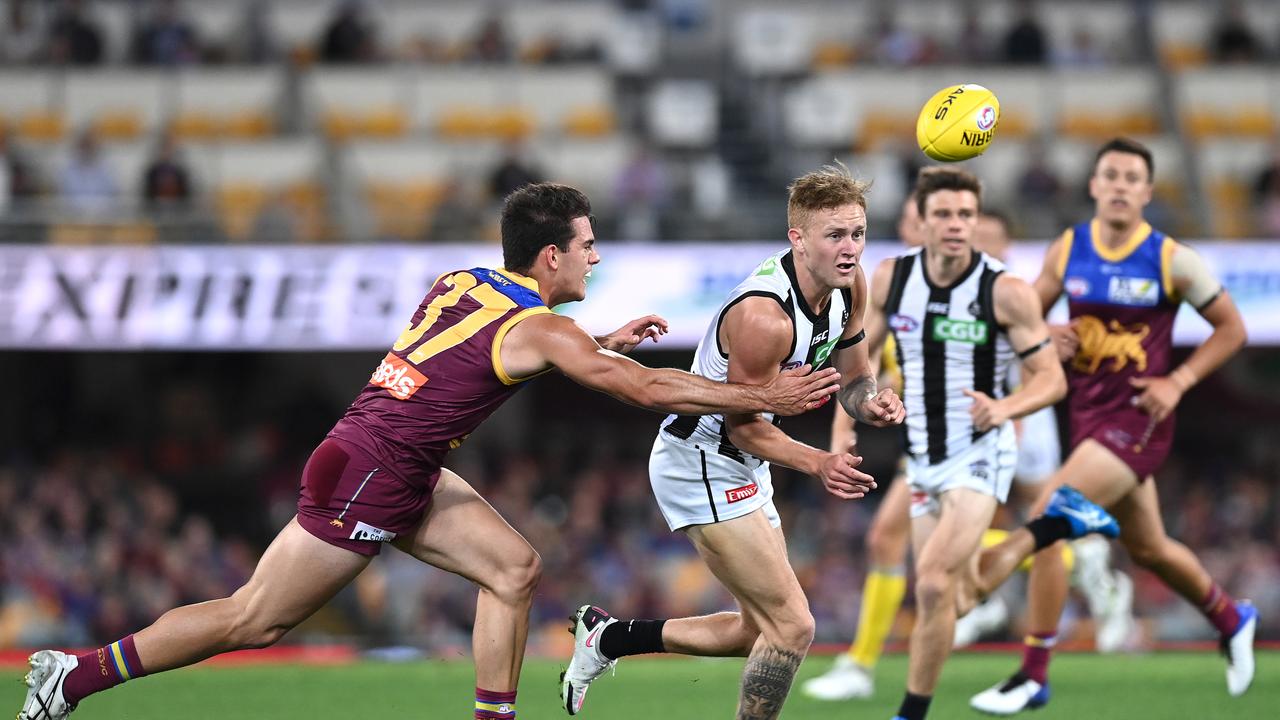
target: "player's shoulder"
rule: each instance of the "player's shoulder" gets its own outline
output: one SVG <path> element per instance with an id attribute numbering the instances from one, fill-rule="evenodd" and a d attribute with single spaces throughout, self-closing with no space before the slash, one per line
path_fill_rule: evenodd
<path id="1" fill-rule="evenodd" d="M 998 313 L 1003 317 L 1019 317 L 1026 313 L 1031 312 L 1038 316 L 1041 302 L 1039 296 L 1032 285 L 1020 277 L 1008 272 L 1001 272 L 995 279 L 992 286 L 992 298 Z"/>
<path id="2" fill-rule="evenodd" d="M 788 335 L 793 332 L 794 320 L 784 305 L 789 301 L 772 293 L 760 293 L 740 295 L 726 311 L 723 321 L 746 327 L 754 333 L 780 333 L 784 331 Z"/>

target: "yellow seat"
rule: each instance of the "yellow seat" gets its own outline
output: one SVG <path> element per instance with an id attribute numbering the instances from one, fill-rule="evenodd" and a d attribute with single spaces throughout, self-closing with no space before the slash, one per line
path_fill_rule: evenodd
<path id="1" fill-rule="evenodd" d="M 1142 135 L 1156 133 L 1160 128 L 1153 114 L 1147 111 L 1133 111 L 1102 115 L 1093 110 L 1069 115 L 1062 119 L 1059 129 L 1063 134 L 1092 139 L 1098 139 L 1121 135 Z"/>
<path id="2" fill-rule="evenodd" d="M 137 111 L 130 110 L 104 111 L 93 120 L 93 128 L 96 135 L 104 140 L 127 140 L 139 138 L 144 133 L 144 125 L 142 117 Z"/>
<path id="3" fill-rule="evenodd" d="M 603 106 L 581 106 L 568 110 L 562 120 L 563 131 L 568 135 L 583 137 L 599 137 L 612 134 L 616 128 L 616 118 L 611 109 Z"/>
<path id="4" fill-rule="evenodd" d="M 323 116 L 321 124 L 326 135 L 332 140 L 340 141 L 355 137 L 368 137 L 389 138 L 400 137 L 408 133 L 409 123 L 407 115 L 398 107 L 374 108 L 363 112 L 333 111 Z"/>
<path id="5" fill-rule="evenodd" d="M 857 136 L 857 144 L 861 150 L 873 150 L 887 143 L 906 141 L 914 141 L 915 133 L 915 118 L 907 115 L 888 112 L 871 111 L 865 117 L 859 129 Z"/>
<path id="6" fill-rule="evenodd" d="M 258 184 L 237 183 L 222 186 L 215 192 L 215 201 L 220 222 L 224 231 L 230 239 L 240 241 L 248 239 L 259 214 L 269 199 L 268 189 Z"/>
<path id="7" fill-rule="evenodd" d="M 1252 233 L 1252 227 L 1249 197 L 1249 190 L 1246 183 L 1236 178 L 1221 177 L 1214 180 L 1209 187 L 1214 206 L 1214 234 L 1219 237 L 1234 238 L 1249 237 Z"/>
<path id="8" fill-rule="evenodd" d="M 516 139 L 526 137 L 534 131 L 536 125 L 536 121 L 532 113 L 520 107 L 512 106 L 497 110 L 489 117 L 489 134 L 506 139 Z"/>
<path id="9" fill-rule="evenodd" d="M 48 142 L 62 139 L 66 133 L 66 121 L 60 113 L 45 111 L 32 111 L 14 119 L 13 126 L 17 134 L 29 140 Z"/>
<path id="10" fill-rule="evenodd" d="M 463 106 L 450 108 L 443 111 L 436 122 L 436 132 L 443 137 L 452 138 L 470 138 L 483 137 L 489 133 L 490 123 L 490 113 L 480 108 L 468 107 Z"/>
<path id="11" fill-rule="evenodd" d="M 821 44 L 815 49 L 812 62 L 812 66 L 816 69 L 845 67 L 854 64 L 857 59 L 857 54 L 852 44 L 843 42 L 827 41 Z"/>
<path id="12" fill-rule="evenodd" d="M 1164 62 L 1170 69 L 1175 70 L 1204 65 L 1208 58 L 1205 48 L 1198 44 L 1169 43 L 1160 48 L 1160 55 Z"/>
<path id="13" fill-rule="evenodd" d="M 410 241 L 422 237 L 432 217 L 434 211 L 444 194 L 444 184 L 433 179 L 401 182 L 369 182 L 365 188 L 365 195 L 373 215 L 378 234 Z"/>

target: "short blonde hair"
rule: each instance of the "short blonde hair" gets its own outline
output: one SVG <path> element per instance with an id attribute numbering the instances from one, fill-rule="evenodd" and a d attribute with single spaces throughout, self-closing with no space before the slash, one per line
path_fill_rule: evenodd
<path id="1" fill-rule="evenodd" d="M 789 193 L 787 215 L 789 227 L 796 228 L 806 224 L 814 211 L 834 208 L 855 204 L 866 210 L 866 194 L 872 182 L 855 179 L 844 164 L 837 160 L 831 164 L 797 178 L 788 187 Z"/>

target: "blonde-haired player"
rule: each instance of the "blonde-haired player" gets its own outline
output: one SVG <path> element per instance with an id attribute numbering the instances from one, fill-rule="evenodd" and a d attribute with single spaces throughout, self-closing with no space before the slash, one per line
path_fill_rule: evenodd
<path id="1" fill-rule="evenodd" d="M 907 584 L 905 567 L 909 537 L 909 510 L 910 494 L 905 481 L 905 458 L 888 489 L 883 494 L 866 536 L 866 542 L 869 570 L 863 586 L 856 637 L 845 652 L 840 654 L 828 672 L 805 682 L 801 689 L 806 696 L 821 700 L 842 700 L 871 697 L 874 692 L 874 671 L 903 601 Z M 908 248 L 919 247 L 923 241 L 915 195 L 909 192 L 903 203 L 897 226 L 900 241 Z M 882 352 L 877 354 L 881 382 L 900 390 L 902 381 L 897 362 L 894 338 L 890 335 L 885 338 Z M 848 450 L 856 446 L 854 419 L 846 413 L 837 411 L 834 415 L 831 433 L 832 451 Z"/>
<path id="2" fill-rule="evenodd" d="M 843 450 L 829 452 L 792 440 L 764 413 L 746 414 L 671 415 L 662 423 L 650 457 L 650 476 L 656 500 L 671 530 L 685 532 L 712 572 L 736 599 L 739 611 L 671 620 L 617 620 L 600 608 L 582 605 L 574 619 L 575 652 L 562 680 L 562 701 L 570 715 L 580 711 L 588 686 L 623 656 L 664 651 L 699 656 L 746 656 L 736 717 L 768 720 L 778 716 L 814 634 L 814 622 L 803 591 L 788 560 L 769 469 L 772 462 L 818 477 L 830 493 L 841 499 L 859 498 L 876 484 L 856 468 L 862 460 Z M 905 412 L 893 389 L 879 389 L 868 358 L 863 325 L 868 287 L 860 265 L 866 235 L 866 186 L 840 165 L 805 174 L 791 185 L 788 202 L 789 248 L 766 259 L 728 295 L 697 347 L 692 371 L 711 380 L 745 381 L 772 378 L 787 368 L 809 364 L 818 369 L 829 361 L 841 374 L 840 404 L 844 411 L 874 425 L 901 424 Z"/>

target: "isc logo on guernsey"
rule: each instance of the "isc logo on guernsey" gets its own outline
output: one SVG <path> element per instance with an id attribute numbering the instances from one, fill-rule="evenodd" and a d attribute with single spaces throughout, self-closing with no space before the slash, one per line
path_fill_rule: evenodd
<path id="1" fill-rule="evenodd" d="M 371 375 L 370 383 L 385 389 L 394 397 L 401 400 L 406 400 L 416 393 L 419 388 L 427 382 L 427 377 L 390 351 Z"/>

